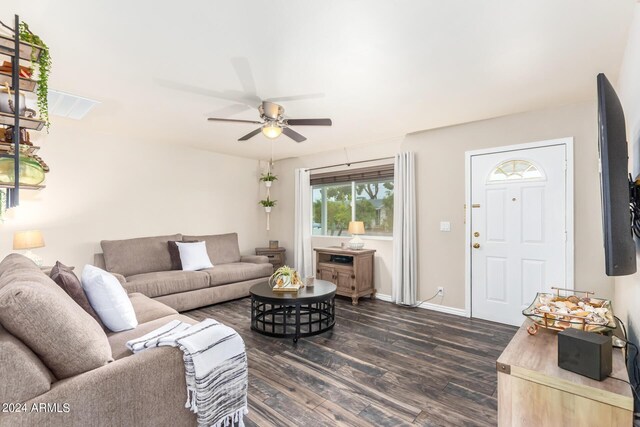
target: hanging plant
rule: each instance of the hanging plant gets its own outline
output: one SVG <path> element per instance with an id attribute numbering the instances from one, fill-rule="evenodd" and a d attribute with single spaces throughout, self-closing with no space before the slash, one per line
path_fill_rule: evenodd
<path id="1" fill-rule="evenodd" d="M 25 22 L 21 22 L 19 28 L 19 34 L 20 40 L 41 47 L 41 52 L 39 57 L 36 56 L 36 49 L 32 50 L 31 64 L 33 69 L 35 63 L 38 65 L 38 76 L 36 92 L 37 96 L 37 104 L 41 120 L 44 120 L 48 132 L 50 124 L 48 108 L 48 81 L 52 63 L 48 47 L 39 36 L 30 31 L 28 26 Z"/>
<path id="2" fill-rule="evenodd" d="M 260 181 L 264 182 L 267 188 L 271 187 L 271 186 L 273 182 L 274 181 L 278 179 L 277 176 L 273 175 L 271 172 L 267 172 L 267 173 L 262 175 L 260 179 Z"/>
<path id="3" fill-rule="evenodd" d="M 271 208 L 275 206 L 277 201 L 275 200 L 271 200 L 269 196 L 267 196 L 267 198 L 263 200 L 260 201 L 259 204 L 264 207 L 267 212 L 270 212 Z"/>

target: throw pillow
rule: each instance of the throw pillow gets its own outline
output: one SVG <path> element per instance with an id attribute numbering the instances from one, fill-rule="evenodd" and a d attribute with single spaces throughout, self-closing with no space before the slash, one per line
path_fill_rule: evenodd
<path id="1" fill-rule="evenodd" d="M 51 270 L 50 274 L 50 278 L 59 286 L 82 308 L 97 321 L 100 326 L 104 329 L 106 329 L 100 318 L 90 304 L 78 278 L 71 269 L 58 261 Z"/>
<path id="2" fill-rule="evenodd" d="M 82 286 L 91 305 L 107 328 L 114 332 L 118 332 L 135 328 L 138 324 L 133 306 L 120 282 L 111 274 L 103 270 L 91 265 L 86 265 L 83 270 L 82 275 Z"/>
<path id="3" fill-rule="evenodd" d="M 28 346 L 44 363 L 59 380 L 77 375 L 102 366 L 113 360 L 110 346 L 106 334 L 93 319 L 48 277 L 41 273 L 41 277 L 31 276 L 13 280 L 0 289 L 0 322 L 5 329 Z"/>
<path id="4" fill-rule="evenodd" d="M 180 258 L 180 253 L 177 245 L 177 241 L 168 241 L 168 248 L 171 260 L 171 270 L 182 270 L 182 264 Z M 197 240 L 187 240 L 183 239 L 182 242 L 190 243 L 197 242 Z"/>
<path id="5" fill-rule="evenodd" d="M 214 267 L 211 262 L 207 253 L 206 243 L 203 241 L 201 242 L 186 243 L 180 242 L 175 242 L 179 250 L 182 267 L 182 270 L 187 271 L 195 271 Z"/>

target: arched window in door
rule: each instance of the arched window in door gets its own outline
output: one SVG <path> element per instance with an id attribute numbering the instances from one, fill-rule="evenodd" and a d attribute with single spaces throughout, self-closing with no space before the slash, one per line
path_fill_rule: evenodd
<path id="1" fill-rule="evenodd" d="M 526 160 L 509 160 L 501 163 L 493 169 L 489 175 L 488 183 L 521 181 L 540 180 L 544 179 L 544 175 L 540 168 Z"/>

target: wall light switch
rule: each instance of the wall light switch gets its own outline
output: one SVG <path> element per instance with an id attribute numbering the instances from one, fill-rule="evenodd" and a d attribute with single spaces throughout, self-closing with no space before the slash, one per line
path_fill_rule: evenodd
<path id="1" fill-rule="evenodd" d="M 440 231 L 445 232 L 450 232 L 451 230 L 451 226 L 450 222 L 446 221 L 442 221 L 441 223 L 440 221 Z"/>

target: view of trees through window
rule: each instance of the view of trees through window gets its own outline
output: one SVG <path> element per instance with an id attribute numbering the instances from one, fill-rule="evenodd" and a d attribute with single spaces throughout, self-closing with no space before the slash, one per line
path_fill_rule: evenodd
<path id="1" fill-rule="evenodd" d="M 348 225 L 350 221 L 364 221 L 365 235 L 376 236 L 391 236 L 393 229 L 393 194 L 394 184 L 392 179 L 386 179 L 364 182 L 352 182 L 348 183 L 313 185 L 312 190 L 313 216 L 312 235 L 348 236 Z"/>

